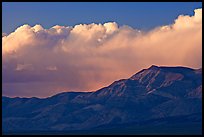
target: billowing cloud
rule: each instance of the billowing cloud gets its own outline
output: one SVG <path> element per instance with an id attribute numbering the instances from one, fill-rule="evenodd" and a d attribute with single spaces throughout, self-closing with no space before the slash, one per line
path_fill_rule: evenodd
<path id="1" fill-rule="evenodd" d="M 185 66 L 199 69 L 202 65 L 202 9 L 196 9 L 194 16 L 180 15 L 171 25 L 161 26 L 147 32 L 140 30 L 134 29 L 129 26 L 118 26 L 116 22 L 111 22 L 103 24 L 80 24 L 72 27 L 68 27 L 56 25 L 49 29 L 45 29 L 40 25 L 30 26 L 26 24 L 16 29 L 13 33 L 7 34 L 2 34 L 3 82 L 3 94 L 11 96 L 34 96 L 43 97 L 52 95 L 62 91 L 92 91 L 108 85 L 116 80 L 129 77 L 141 69 L 149 67 L 153 64 L 157 65 L 176 66 Z"/>

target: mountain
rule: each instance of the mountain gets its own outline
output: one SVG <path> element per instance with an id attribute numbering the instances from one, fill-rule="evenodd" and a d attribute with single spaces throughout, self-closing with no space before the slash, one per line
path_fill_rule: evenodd
<path id="1" fill-rule="evenodd" d="M 3 133 L 6 134 L 30 133 L 34 134 L 38 134 L 42 133 L 47 134 L 53 133 L 58 134 L 115 134 L 154 134 L 201 134 L 202 128 L 202 69 L 197 70 L 184 67 L 160 67 L 152 65 L 150 68 L 141 70 L 130 78 L 116 81 L 110 85 L 94 92 L 66 92 L 42 99 L 34 97 L 32 98 L 17 98 L 2 97 L 2 119 Z"/>

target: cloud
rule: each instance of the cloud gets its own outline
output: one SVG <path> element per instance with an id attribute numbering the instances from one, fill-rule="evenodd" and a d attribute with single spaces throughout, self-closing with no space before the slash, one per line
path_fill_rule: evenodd
<path id="1" fill-rule="evenodd" d="M 32 70 L 33 68 L 32 69 L 32 64 L 17 64 L 17 66 L 15 70 L 17 71 L 28 70 Z"/>
<path id="2" fill-rule="evenodd" d="M 7 36 L 7 33 L 2 33 L 2 37 Z"/>
<path id="3" fill-rule="evenodd" d="M 45 29 L 40 25 L 31 26 L 26 24 L 18 28 L 13 32 L 9 34 L 2 34 L 3 82 L 3 94 L 11 96 L 34 96 L 43 97 L 52 95 L 62 91 L 92 91 L 108 85 L 116 80 L 129 77 L 141 69 L 146 68 L 153 64 L 157 65 L 176 66 L 185 66 L 195 68 L 200 68 L 202 64 L 202 9 L 196 9 L 194 16 L 181 15 L 170 25 L 161 26 L 147 32 L 140 30 L 134 29 L 129 26 L 118 26 L 116 22 L 110 22 L 103 24 L 82 24 L 67 27 L 56 25 L 49 29 Z"/>
<path id="4" fill-rule="evenodd" d="M 45 69 L 52 71 L 57 71 L 57 67 L 55 66 L 49 66 Z"/>

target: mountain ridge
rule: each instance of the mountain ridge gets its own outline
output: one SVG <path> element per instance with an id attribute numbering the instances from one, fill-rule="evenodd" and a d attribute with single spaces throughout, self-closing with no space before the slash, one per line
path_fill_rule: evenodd
<path id="1" fill-rule="evenodd" d="M 196 69 L 191 68 L 187 67 L 179 66 L 163 66 L 151 65 L 149 68 L 145 69 L 143 69 L 139 70 L 139 71 L 128 78 L 126 79 L 120 79 L 113 82 L 109 85 L 105 87 L 103 87 L 97 90 L 93 91 L 66 91 L 59 93 L 46 97 L 41 98 L 41 97 L 17 97 L 19 96 L 14 97 L 4 96 L 2 94 L 2 98 L 21 98 L 28 99 L 33 98 L 44 99 L 52 97 L 57 95 L 69 93 L 89 93 L 96 92 L 113 84 L 119 82 L 129 79 L 130 79 L 136 75 L 146 70 L 154 70 L 169 69 L 167 70 L 172 69 L 184 69 L 196 72 L 197 73 L 201 73 L 202 75 L 202 68 Z"/>
<path id="2" fill-rule="evenodd" d="M 12 98 L 2 97 L 2 118 L 3 132 L 31 131 L 33 130 L 38 131 L 42 130 L 49 131 L 57 131 L 61 132 L 65 131 L 82 130 L 89 130 L 106 125 L 109 127 L 114 124 L 117 128 L 126 123 L 135 123 L 140 122 L 141 124 L 156 119 L 161 119 L 160 125 L 167 127 L 169 122 L 167 122 L 171 117 L 175 119 L 174 124 L 179 124 L 179 117 L 186 117 L 187 126 L 194 123 L 192 117 L 196 120 L 198 126 L 202 120 L 202 69 L 194 69 L 183 67 L 160 67 L 153 65 L 147 69 L 143 69 L 127 79 L 123 79 L 115 81 L 113 83 L 94 92 L 65 92 L 54 95 L 50 97 L 41 99 L 36 97 L 30 98 L 18 98 L 20 97 Z M 153 122 L 151 126 L 156 126 L 159 122 Z M 200 127 L 196 127 L 196 131 L 200 129 Z"/>

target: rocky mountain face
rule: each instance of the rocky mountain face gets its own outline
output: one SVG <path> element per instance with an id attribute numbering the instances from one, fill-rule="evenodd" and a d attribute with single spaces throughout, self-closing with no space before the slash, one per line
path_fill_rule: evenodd
<path id="1" fill-rule="evenodd" d="M 100 129 L 109 129 L 113 128 L 120 130 L 125 126 L 130 125 L 135 125 L 136 128 L 141 127 L 147 128 L 146 123 L 151 126 L 160 125 L 163 127 L 173 124 L 173 125 L 184 124 L 184 125 L 198 124 L 198 130 L 201 134 L 202 110 L 202 69 L 196 70 L 184 67 L 165 67 L 151 66 L 150 68 L 142 70 L 128 79 L 124 79 L 114 82 L 109 86 L 94 92 L 64 92 L 45 99 L 35 98 L 16 98 L 2 97 L 2 120 L 3 132 L 7 133 L 12 132 L 26 132 L 53 131 L 62 132 L 76 130 L 80 131 L 84 130 L 88 130 L 92 131 Z M 134 134 L 137 134 L 136 129 Z"/>

